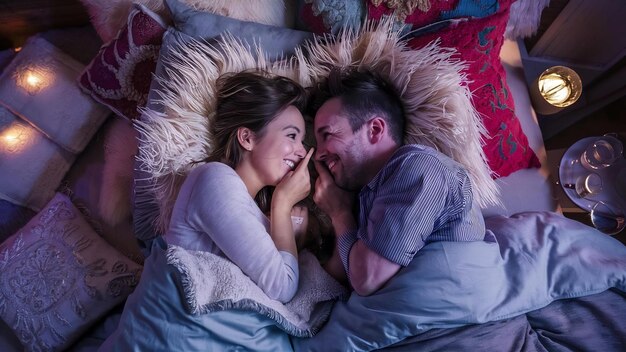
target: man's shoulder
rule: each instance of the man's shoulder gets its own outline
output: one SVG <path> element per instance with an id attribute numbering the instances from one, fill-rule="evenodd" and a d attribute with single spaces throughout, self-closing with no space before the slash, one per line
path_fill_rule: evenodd
<path id="1" fill-rule="evenodd" d="M 439 178 L 443 175 L 448 175 L 443 178 L 455 178 L 468 173 L 463 166 L 451 158 L 431 147 L 423 145 L 413 144 L 401 146 L 394 154 L 387 164 L 385 170 L 389 173 L 407 174 L 416 179 L 429 176 Z"/>
<path id="2" fill-rule="evenodd" d="M 451 159 L 442 153 L 429 146 L 414 144 L 408 144 L 400 147 L 394 154 L 390 161 L 390 166 L 394 164 L 398 167 L 401 165 L 407 166 L 413 164 L 420 168 L 427 168 L 437 164 L 448 165 Z"/>

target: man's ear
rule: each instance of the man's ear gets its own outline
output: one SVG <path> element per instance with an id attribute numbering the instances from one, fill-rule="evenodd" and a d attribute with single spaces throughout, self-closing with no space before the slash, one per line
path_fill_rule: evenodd
<path id="1" fill-rule="evenodd" d="M 253 131 L 246 127 L 240 127 L 237 131 L 237 138 L 239 143 L 245 150 L 250 151 L 254 148 L 255 135 Z"/>
<path id="2" fill-rule="evenodd" d="M 368 123 L 368 138 L 372 144 L 379 142 L 383 137 L 387 129 L 386 122 L 383 118 L 379 117 L 373 117 Z"/>

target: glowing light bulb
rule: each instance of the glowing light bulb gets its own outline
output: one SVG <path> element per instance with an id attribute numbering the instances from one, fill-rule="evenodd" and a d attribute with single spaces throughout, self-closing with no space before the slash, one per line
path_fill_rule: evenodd
<path id="1" fill-rule="evenodd" d="M 570 97 L 571 91 L 570 87 L 567 81 L 562 77 L 555 73 L 553 73 L 541 78 L 539 82 L 539 88 L 541 93 L 548 102 L 554 105 L 562 104 L 564 102 Z"/>
<path id="2" fill-rule="evenodd" d="M 9 128 L 4 131 L 0 136 L 1 146 L 6 150 L 11 153 L 15 153 L 20 151 L 26 147 L 30 138 L 30 132 L 25 126 L 18 124 L 12 124 Z"/>
<path id="3" fill-rule="evenodd" d="M 582 88 L 582 83 L 579 76 L 572 69 L 562 66 L 554 66 L 543 72 L 538 79 L 538 83 L 539 92 L 546 102 L 556 107 L 567 107 L 577 101 L 581 94 Z"/>
<path id="4" fill-rule="evenodd" d="M 27 73 L 26 82 L 30 85 L 34 87 L 41 83 L 41 78 L 35 74 L 31 72 Z"/>
<path id="5" fill-rule="evenodd" d="M 52 69 L 44 65 L 28 65 L 20 68 L 14 73 L 17 85 L 27 91 L 29 95 L 34 95 L 52 84 L 54 77 Z"/>

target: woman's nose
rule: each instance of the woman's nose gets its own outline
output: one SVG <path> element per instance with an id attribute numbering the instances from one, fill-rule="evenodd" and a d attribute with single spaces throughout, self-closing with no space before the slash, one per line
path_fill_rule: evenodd
<path id="1" fill-rule="evenodd" d="M 299 143 L 299 146 L 297 147 L 295 152 L 296 156 L 297 156 L 302 159 L 303 158 L 306 156 L 307 152 L 302 143 Z"/>

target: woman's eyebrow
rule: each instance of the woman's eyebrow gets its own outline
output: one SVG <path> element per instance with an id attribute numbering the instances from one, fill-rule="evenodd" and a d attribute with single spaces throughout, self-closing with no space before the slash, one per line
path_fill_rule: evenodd
<path id="1" fill-rule="evenodd" d="M 283 131 L 291 128 L 295 129 L 298 132 L 296 133 L 300 133 L 301 131 L 297 126 L 293 125 L 290 125 L 286 126 L 282 129 Z"/>

